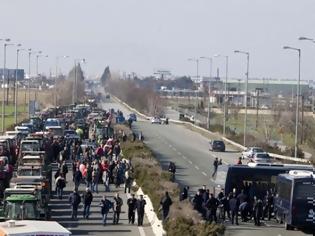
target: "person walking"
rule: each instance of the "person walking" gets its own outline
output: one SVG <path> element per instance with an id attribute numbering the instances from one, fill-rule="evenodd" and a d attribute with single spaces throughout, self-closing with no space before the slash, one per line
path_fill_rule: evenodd
<path id="1" fill-rule="evenodd" d="M 83 194 L 83 199 L 84 207 L 83 214 L 83 218 L 88 219 L 90 214 L 90 207 L 93 200 L 93 195 L 89 188 L 86 188 L 86 192 L 84 193 Z"/>
<path id="2" fill-rule="evenodd" d="M 169 213 L 170 207 L 172 204 L 173 203 L 170 197 L 168 192 L 166 190 L 165 195 L 166 196 L 163 196 L 160 202 L 162 213 L 162 218 L 164 222 L 167 218 Z"/>
<path id="3" fill-rule="evenodd" d="M 109 174 L 108 170 L 104 170 L 102 176 L 103 183 L 105 188 L 105 192 L 110 192 L 109 183 Z"/>
<path id="4" fill-rule="evenodd" d="M 132 197 L 127 200 L 128 210 L 128 218 L 129 224 L 134 224 L 135 220 L 135 212 L 137 205 L 137 201 L 134 194 L 133 194 L 130 196 Z"/>
<path id="5" fill-rule="evenodd" d="M 136 206 L 137 210 L 138 222 L 138 226 L 142 226 L 143 224 L 144 215 L 146 202 L 143 198 L 143 195 L 140 195 L 140 197 L 137 201 Z"/>
<path id="6" fill-rule="evenodd" d="M 120 198 L 118 192 L 114 198 L 114 211 L 113 224 L 118 224 L 119 222 L 121 210 L 121 208 L 123 204 L 123 200 Z"/>
<path id="7" fill-rule="evenodd" d="M 67 161 L 63 161 L 61 165 L 61 169 L 60 167 L 61 171 L 61 173 L 62 173 L 65 180 L 66 182 L 66 176 L 68 172 L 68 168 L 66 162 Z"/>
<path id="8" fill-rule="evenodd" d="M 61 198 L 62 200 L 63 190 L 66 185 L 65 178 L 64 180 L 63 174 L 60 174 L 56 179 L 55 181 L 57 196 L 60 200 Z"/>
<path id="9" fill-rule="evenodd" d="M 81 170 L 80 172 L 79 168 L 76 168 L 76 170 L 74 174 L 74 180 L 75 188 L 78 189 L 81 182 L 83 176 L 82 175 Z"/>
<path id="10" fill-rule="evenodd" d="M 212 178 L 216 175 L 219 164 L 218 158 L 215 158 L 214 163 L 213 161 L 214 172 L 213 170 Z"/>
<path id="11" fill-rule="evenodd" d="M 78 207 L 81 202 L 81 198 L 77 191 L 76 187 L 71 194 L 69 196 L 69 203 L 70 203 L 72 207 L 72 211 L 71 218 L 73 219 L 77 219 L 77 215 Z"/>
<path id="12" fill-rule="evenodd" d="M 85 177 L 86 183 L 86 187 L 88 188 L 92 188 L 92 174 L 93 170 L 90 164 L 87 164 L 86 171 L 86 179 Z"/>
<path id="13" fill-rule="evenodd" d="M 107 223 L 107 216 L 109 212 L 109 211 L 113 206 L 112 202 L 107 199 L 105 195 L 104 195 L 100 203 L 102 219 L 104 227 Z"/>
<path id="14" fill-rule="evenodd" d="M 92 173 L 92 191 L 98 193 L 98 189 L 99 179 L 100 173 L 99 168 L 94 168 L 93 172 Z"/>

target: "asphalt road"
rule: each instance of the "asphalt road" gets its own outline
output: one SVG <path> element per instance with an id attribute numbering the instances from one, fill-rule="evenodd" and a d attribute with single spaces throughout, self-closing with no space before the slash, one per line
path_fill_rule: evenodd
<path id="1" fill-rule="evenodd" d="M 83 218 L 82 214 L 83 210 L 82 198 L 78 213 L 78 220 L 71 220 L 71 207 L 68 201 L 69 195 L 73 190 L 74 186 L 72 179 L 72 170 L 67 175 L 67 184 L 65 189 L 63 198 L 60 201 L 56 196 L 50 201 L 50 206 L 52 210 L 52 219 L 58 222 L 70 231 L 71 231 L 72 235 L 108 235 L 131 236 L 154 236 L 153 232 L 147 218 L 145 216 L 143 227 L 138 227 L 136 223 L 133 225 L 128 224 L 128 215 L 127 196 L 124 192 L 123 184 L 122 186 L 116 189 L 114 185 L 110 186 L 111 193 L 105 193 L 103 185 L 99 183 L 99 193 L 93 193 L 93 201 L 91 205 L 89 220 Z M 120 216 L 120 220 L 118 225 L 112 225 L 113 217 L 112 209 L 108 215 L 107 225 L 103 227 L 99 204 L 104 194 L 105 194 L 109 200 L 113 202 L 113 198 L 117 192 L 123 200 L 122 212 Z M 85 184 L 81 184 L 79 190 L 80 196 L 85 190 Z M 68 169 L 71 170 L 71 166 L 69 163 Z M 137 222 L 137 213 L 136 218 L 135 222 Z M 54 184 L 52 189 L 55 189 Z"/>
<path id="2" fill-rule="evenodd" d="M 139 118 L 138 122 L 133 123 L 133 130 L 137 132 L 142 131 L 145 142 L 153 151 L 163 167 L 166 169 L 170 161 L 175 162 L 177 168 L 176 177 L 176 181 L 183 185 L 188 185 L 193 192 L 203 185 L 207 185 L 211 189 L 213 186 L 213 180 L 211 176 L 213 172 L 213 168 L 212 164 L 215 157 L 222 158 L 224 164 L 232 164 L 236 163 L 240 153 L 232 147 L 228 145 L 225 153 L 215 152 L 210 152 L 208 143 L 209 139 L 196 132 L 189 129 L 184 126 L 176 124 L 162 125 L 156 125 Z M 234 226 L 226 223 L 227 228 L 226 235 L 241 235 L 270 236 L 293 236 L 306 235 L 298 231 L 288 231 L 284 230 L 284 226 L 273 222 L 267 222 L 264 226 L 258 227 L 254 227 L 253 223 L 242 223 L 238 226 Z M 111 100 L 102 104 L 104 109 L 112 108 L 122 110 L 126 117 L 130 112 L 127 108 Z"/>

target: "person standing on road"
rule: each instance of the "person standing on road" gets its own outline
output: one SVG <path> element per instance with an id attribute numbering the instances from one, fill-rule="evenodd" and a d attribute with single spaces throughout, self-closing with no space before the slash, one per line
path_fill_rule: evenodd
<path id="1" fill-rule="evenodd" d="M 76 187 L 73 192 L 69 195 L 69 203 L 70 203 L 72 207 L 72 211 L 71 218 L 73 219 L 77 219 L 77 215 L 78 207 L 81 202 L 81 198 L 77 191 Z"/>
<path id="2" fill-rule="evenodd" d="M 101 209 L 101 212 L 103 224 L 105 226 L 107 222 L 107 216 L 109 212 L 109 211 L 112 207 L 113 206 L 112 202 L 107 199 L 105 195 L 104 195 L 102 200 L 101 201 L 100 205 Z"/>
<path id="3" fill-rule="evenodd" d="M 84 218 L 88 219 L 90 214 L 90 207 L 93 200 L 93 195 L 89 188 L 86 188 L 86 192 L 84 193 L 83 194 L 83 204 L 84 202 L 83 218 Z"/>
<path id="4" fill-rule="evenodd" d="M 144 215 L 146 202 L 143 198 L 143 195 L 140 195 L 140 199 L 137 200 L 137 205 L 136 203 L 137 210 L 138 222 L 138 226 L 142 226 L 143 224 Z"/>
<path id="5" fill-rule="evenodd" d="M 167 218 L 169 213 L 170 207 L 172 204 L 173 203 L 170 197 L 168 192 L 166 190 L 165 195 L 161 200 L 160 203 L 162 211 L 162 218 L 164 222 Z"/>
<path id="6" fill-rule="evenodd" d="M 239 205 L 239 199 L 235 197 L 237 196 L 234 194 L 233 193 L 232 197 L 229 198 L 229 208 L 231 212 L 231 223 L 234 224 L 234 219 L 236 224 L 237 226 L 238 224 L 238 213 L 239 207 L 240 203 Z"/>
<path id="7" fill-rule="evenodd" d="M 128 209 L 128 218 L 129 224 L 134 224 L 135 218 L 135 212 L 137 205 L 136 207 L 137 203 L 137 200 L 135 199 L 135 195 L 133 194 L 132 193 L 131 198 L 130 197 L 127 201 Z"/>
<path id="8" fill-rule="evenodd" d="M 120 199 L 118 192 L 114 198 L 114 211 L 113 224 L 118 224 L 119 222 L 121 210 L 121 208 L 123 204 L 123 202 L 121 198 Z"/>
<path id="9" fill-rule="evenodd" d="M 207 213 L 207 218 L 210 222 L 215 221 L 213 222 L 217 222 L 217 217 L 216 215 L 217 209 L 219 205 L 219 201 L 215 198 L 213 194 L 211 193 L 209 198 L 206 203 Z"/>
<path id="10" fill-rule="evenodd" d="M 55 182 L 57 195 L 59 199 L 62 199 L 63 191 L 63 190 L 66 185 L 65 178 L 64 180 L 63 174 L 60 174 L 56 179 L 56 181 Z"/>
<path id="11" fill-rule="evenodd" d="M 254 219 L 254 223 L 256 226 L 260 226 L 261 224 L 260 220 L 263 214 L 263 203 L 261 199 L 256 200 L 258 199 L 255 196 L 254 201 L 253 209 Z"/>

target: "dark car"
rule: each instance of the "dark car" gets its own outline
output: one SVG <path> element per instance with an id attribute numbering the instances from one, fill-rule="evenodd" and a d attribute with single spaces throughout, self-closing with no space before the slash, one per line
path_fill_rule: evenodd
<path id="1" fill-rule="evenodd" d="M 214 151 L 218 151 L 225 152 L 225 145 L 223 141 L 219 140 L 213 140 L 209 142 L 210 146 L 209 150 Z"/>

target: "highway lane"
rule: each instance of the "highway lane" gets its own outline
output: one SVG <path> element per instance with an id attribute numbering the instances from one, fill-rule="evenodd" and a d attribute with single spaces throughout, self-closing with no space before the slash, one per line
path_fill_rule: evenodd
<path id="1" fill-rule="evenodd" d="M 137 132 L 142 131 L 145 138 L 145 142 L 152 150 L 165 169 L 170 161 L 174 161 L 177 167 L 176 180 L 181 184 L 190 186 L 192 191 L 196 190 L 204 184 L 211 188 L 214 185 L 211 176 L 213 169 L 212 163 L 215 157 L 221 158 L 225 164 L 232 164 L 236 162 L 240 154 L 232 147 L 227 144 L 227 152 L 223 153 L 217 152 L 210 152 L 208 144 L 209 139 L 181 125 L 176 124 L 162 125 L 152 125 L 150 122 L 141 119 L 133 124 L 133 130 Z M 226 222 L 227 228 L 226 235 L 253 235 L 253 231 L 256 236 L 264 236 L 268 235 L 281 236 L 306 235 L 299 231 L 288 231 L 284 230 L 284 226 L 273 222 L 266 222 L 266 226 L 256 227 L 251 223 L 245 223 L 241 222 L 239 226 L 233 226 Z M 109 101 L 103 104 L 103 108 L 108 109 L 110 108 L 119 109 L 127 116 L 130 112 L 127 108 L 113 101 Z"/>

